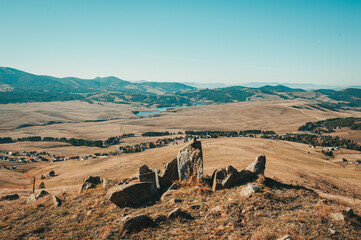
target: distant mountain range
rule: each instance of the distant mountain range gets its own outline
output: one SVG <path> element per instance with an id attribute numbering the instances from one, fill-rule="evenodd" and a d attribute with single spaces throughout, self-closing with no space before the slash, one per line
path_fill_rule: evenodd
<path id="1" fill-rule="evenodd" d="M 315 89 L 307 92 L 304 88 L 318 85 L 306 84 L 293 84 L 294 87 L 273 83 L 251 83 L 240 86 L 216 87 L 218 85 L 208 85 L 214 88 L 197 88 L 183 83 L 169 82 L 149 82 L 143 81 L 133 82 L 127 81 L 114 77 L 99 77 L 92 79 L 83 79 L 72 77 L 61 78 L 31 74 L 16 69 L 4 67 L 0 67 L 0 104 L 12 103 L 33 102 L 66 101 L 77 100 L 86 101 L 90 103 L 97 102 L 111 102 L 121 104 L 139 103 L 145 106 L 175 106 L 192 105 L 195 103 L 203 104 L 222 103 L 248 101 L 294 99 L 301 99 L 318 102 L 329 108 L 356 107 L 361 107 L 361 89 L 357 88 L 351 88 L 339 90 L 329 89 Z"/>
<path id="2" fill-rule="evenodd" d="M 132 92 L 147 93 L 162 94 L 194 89 L 196 88 L 181 83 L 167 82 L 130 82 L 111 76 L 102 78 L 98 77 L 94 79 L 82 79 L 73 77 L 59 78 L 32 74 L 11 68 L 4 67 L 0 67 L 0 89 L 4 90 L 27 91 L 50 91 L 80 93 L 106 91 L 119 91 Z"/>

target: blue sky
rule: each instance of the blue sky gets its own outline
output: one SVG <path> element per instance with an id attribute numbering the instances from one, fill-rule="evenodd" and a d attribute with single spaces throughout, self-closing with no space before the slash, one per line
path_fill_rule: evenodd
<path id="1" fill-rule="evenodd" d="M 239 84 L 250 82 L 270 82 L 307 83 L 337 85 L 361 85 L 361 1 L 284 0 L 262 1 L 252 0 L 248 1 L 176 0 L 160 1 L 120 0 L 96 1 L 64 0 L 60 1 L 50 0 L 0 0 L 0 20 L 1 24 L 0 45 L 0 66 L 12 67 L 38 74 L 51 75 L 60 77 L 73 76 L 88 78 L 111 75 L 128 80 L 199 82 Z"/>

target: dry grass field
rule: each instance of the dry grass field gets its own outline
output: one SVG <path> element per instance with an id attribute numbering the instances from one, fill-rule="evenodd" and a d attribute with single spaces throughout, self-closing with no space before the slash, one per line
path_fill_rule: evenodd
<path id="1" fill-rule="evenodd" d="M 278 133 L 292 132 L 297 131 L 298 127 L 308 121 L 314 121 L 337 117 L 361 116 L 361 112 L 351 111 L 344 111 L 336 112 L 325 109 L 321 110 L 307 107 L 300 109 L 292 106 L 302 107 L 309 104 L 308 102 L 296 101 L 262 101 L 246 102 L 178 108 L 173 110 L 141 117 L 135 115 L 131 111 L 152 111 L 144 107 L 109 103 L 97 104 L 90 104 L 76 101 L 70 102 L 35 103 L 0 105 L 0 136 L 20 137 L 31 136 L 71 137 L 95 140 L 102 140 L 125 133 L 134 133 L 138 136 L 145 131 L 167 131 L 174 132 L 188 130 L 242 130 L 253 129 L 272 130 Z M 58 122 L 57 124 L 45 125 L 50 122 Z M 32 126 L 18 128 L 25 124 Z M 101 120 L 106 121 L 95 122 Z"/>
<path id="2" fill-rule="evenodd" d="M 136 173 L 141 165 L 145 164 L 152 168 L 162 169 L 164 164 L 172 160 L 186 143 L 147 150 L 143 152 L 113 156 L 55 162 L 24 163 L 0 161 L 0 166 L 17 166 L 16 170 L 0 169 L 0 196 L 12 193 L 19 193 L 20 199 L 12 202 L 0 201 L 0 210 L 5 213 L 0 219 L 0 238 L 15 239 L 33 237 L 61 238 L 118 239 L 122 236 L 120 219 L 128 214 L 147 214 L 154 218 L 166 214 L 177 206 L 186 209 L 195 219 L 191 221 L 179 219 L 162 223 L 155 229 L 145 229 L 138 234 L 127 236 L 132 239 L 137 238 L 183 239 L 196 238 L 200 239 L 219 238 L 275 239 L 290 233 L 295 239 L 332 237 L 330 226 L 337 229 L 339 238 L 354 239 L 360 232 L 358 219 L 348 219 L 344 222 L 335 221 L 329 216 L 351 206 L 357 214 L 361 214 L 361 167 L 343 163 L 342 159 L 347 158 L 350 162 L 361 158 L 361 152 L 343 149 L 334 150 L 334 158 L 328 159 L 321 151 L 322 147 L 310 148 L 307 144 L 258 138 L 237 137 L 233 138 L 202 139 L 205 174 L 211 175 L 214 170 L 230 165 L 241 170 L 251 163 L 258 154 L 265 154 L 267 158 L 265 176 L 277 185 L 265 185 L 261 192 L 254 195 L 249 199 L 240 196 L 241 186 L 211 194 L 209 189 L 201 187 L 199 191 L 191 186 L 183 188 L 177 195 L 182 203 L 158 202 L 150 207 L 135 209 L 119 208 L 107 201 L 104 189 L 99 187 L 82 194 L 78 192 L 81 185 L 88 176 L 96 176 L 109 179 L 121 179 L 130 177 Z M 153 141 L 161 137 L 140 137 L 141 133 L 148 131 L 221 130 L 245 130 L 250 129 L 273 130 L 279 133 L 293 132 L 306 122 L 338 117 L 360 116 L 360 112 L 348 111 L 338 112 L 308 108 L 308 102 L 290 101 L 265 101 L 189 107 L 155 114 L 142 118 L 135 115 L 131 111 L 147 109 L 140 107 L 114 104 L 94 105 L 79 102 L 65 103 L 37 103 L 0 106 L 1 113 L 0 136 L 22 137 L 27 136 L 43 136 L 92 139 L 102 139 L 127 133 L 135 133 L 136 137 L 123 139 L 122 145 Z M 103 148 L 81 146 L 77 147 L 58 142 L 18 142 L 9 144 L 0 144 L 0 151 L 34 151 L 65 156 L 80 156 L 116 150 L 118 146 Z M 36 192 L 41 181 L 45 183 L 45 190 L 66 200 L 61 208 L 54 208 L 50 195 L 33 203 L 26 203 L 26 199 L 32 194 L 32 178 L 36 177 Z M 331 134 L 359 141 L 360 132 L 342 129 Z M 58 121 L 62 123 L 46 125 L 50 121 Z M 48 172 L 55 171 L 55 177 L 49 177 Z M 35 125 L 20 128 L 22 124 Z M 221 212 L 213 212 L 216 207 Z M 192 205 L 200 207 L 193 210 Z M 40 179 L 42 174 L 46 179 Z M 98 122 L 93 120 L 107 120 Z"/>
<path id="3" fill-rule="evenodd" d="M 136 137 L 123 139 L 122 145 L 133 144 L 155 140 L 160 137 L 140 137 L 141 133 L 148 131 L 167 131 L 174 132 L 188 130 L 243 130 L 252 129 L 273 130 L 278 133 L 295 132 L 298 127 L 306 122 L 338 117 L 361 116 L 361 112 L 349 111 L 342 111 L 338 112 L 322 109 L 310 108 L 308 102 L 296 101 L 260 101 L 189 107 L 176 109 L 143 117 L 135 116 L 132 111 L 148 110 L 145 107 L 107 103 L 101 104 L 90 104 L 76 101 L 69 102 L 35 103 L 0 105 L 1 115 L 0 136 L 9 136 L 13 137 L 34 136 L 70 137 L 89 139 L 102 139 L 127 133 L 135 133 Z M 333 177 L 361 186 L 361 171 L 354 171 L 351 166 L 342 167 L 341 159 L 345 157 L 351 161 L 361 158 L 359 153 L 353 151 L 341 150 L 335 152 L 336 156 L 334 160 L 324 161 L 325 157 L 320 153 L 320 149 L 311 149 L 305 144 L 260 139 L 240 138 L 204 140 L 205 170 L 210 175 L 214 169 L 230 164 L 238 168 L 244 168 L 262 149 L 269 159 L 267 175 L 282 178 L 286 181 L 292 181 L 296 179 L 296 172 L 303 170 L 311 171 L 316 174 Z M 98 175 L 108 178 L 117 178 L 128 177 L 136 172 L 137 168 L 143 164 L 159 168 L 174 157 L 182 146 L 176 145 L 123 156 L 92 159 L 84 161 L 72 161 L 52 163 L 28 163 L 24 170 L 26 174 L 16 173 L 11 178 L 6 170 L 1 169 L 0 187 L 29 186 L 29 179 L 33 176 L 39 178 L 41 174 L 47 175 L 50 170 L 55 170 L 58 176 L 45 181 L 48 187 L 80 184 L 84 178 L 90 175 Z M 117 146 L 106 148 L 87 147 L 83 146 L 75 147 L 65 143 L 51 142 L 18 142 L 10 144 L 0 144 L 0 151 L 45 151 L 51 154 L 67 156 L 92 154 L 98 152 L 107 152 L 116 150 Z M 347 132 L 351 139 L 360 140 L 360 131 L 344 131 L 339 136 L 345 136 Z M 56 124 L 46 125 L 49 121 L 62 122 Z M 26 127 L 17 128 L 24 124 L 35 125 Z M 94 120 L 108 120 L 99 122 Z"/>

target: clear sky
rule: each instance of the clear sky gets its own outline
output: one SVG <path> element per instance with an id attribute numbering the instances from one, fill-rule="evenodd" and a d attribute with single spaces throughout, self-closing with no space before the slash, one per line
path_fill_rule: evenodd
<path id="1" fill-rule="evenodd" d="M 0 0 L 0 66 L 14 67 L 29 72 L 60 77 L 71 76 L 86 78 L 111 75 L 127 80 L 199 82 L 239 84 L 249 82 L 274 82 L 361 85 L 361 0 L 352 1 L 348 0 L 273 0 L 267 1 L 217 0 L 169 0 L 165 1 L 139 0 L 14 0 Z"/>

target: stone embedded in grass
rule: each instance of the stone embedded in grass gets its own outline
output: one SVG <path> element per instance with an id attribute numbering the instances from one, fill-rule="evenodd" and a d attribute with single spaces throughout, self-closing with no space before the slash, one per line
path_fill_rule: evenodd
<path id="1" fill-rule="evenodd" d="M 155 227 L 156 225 L 156 223 L 148 216 L 144 214 L 139 214 L 141 215 L 130 215 L 126 216 L 121 219 L 121 230 L 123 238 L 126 234 L 142 231 L 141 230 L 148 227 Z"/>
<path id="2" fill-rule="evenodd" d="M 266 157 L 263 155 L 261 155 L 257 157 L 255 161 L 250 164 L 246 169 L 247 170 L 251 171 L 253 173 L 258 174 L 262 174 L 264 175 L 266 161 Z"/>
<path id="3" fill-rule="evenodd" d="M 259 191 L 259 186 L 257 186 L 257 185 L 253 183 L 249 183 L 247 186 L 243 187 L 241 191 L 241 195 L 248 197 L 255 193 L 255 192 Z"/>
<path id="4" fill-rule="evenodd" d="M 290 235 L 286 235 L 282 237 L 277 239 L 278 240 L 292 240 L 292 239 Z"/>
<path id="5" fill-rule="evenodd" d="M 336 221 L 344 221 L 344 215 L 340 212 L 335 213 L 331 214 L 332 219 Z"/>
<path id="6" fill-rule="evenodd" d="M 36 194 L 31 194 L 27 199 L 26 201 L 27 203 L 31 203 L 37 201 L 37 199 L 35 195 Z"/>
<path id="7" fill-rule="evenodd" d="M 81 192 L 85 191 L 91 188 L 95 188 L 97 185 L 101 184 L 101 181 L 99 176 L 94 176 L 96 177 L 90 176 L 89 176 L 84 183 L 81 188 L 80 191 Z"/>
<path id="8" fill-rule="evenodd" d="M 54 206 L 58 207 L 62 205 L 62 200 L 58 198 L 58 197 L 54 195 L 53 198 L 53 200 Z"/>
<path id="9" fill-rule="evenodd" d="M 179 208 L 175 208 L 175 209 L 171 211 L 168 215 L 168 219 L 182 218 L 185 219 L 192 220 L 194 219 L 190 214 L 185 211 L 184 211 Z"/>
<path id="10" fill-rule="evenodd" d="M 45 190 L 41 190 L 36 196 L 36 199 L 38 199 L 46 196 L 50 194 L 46 191 Z"/>
<path id="11" fill-rule="evenodd" d="M 141 183 L 132 183 L 115 187 L 109 189 L 107 193 L 107 197 L 111 202 L 120 207 L 130 206 L 134 206 L 136 207 L 151 201 L 155 200 L 158 196 L 159 192 L 155 184 L 147 182 L 143 182 Z"/>
<path id="12" fill-rule="evenodd" d="M 7 195 L 0 198 L 0 201 L 9 200 L 10 201 L 19 199 L 19 195 L 17 194 L 10 194 L 12 195 Z"/>

